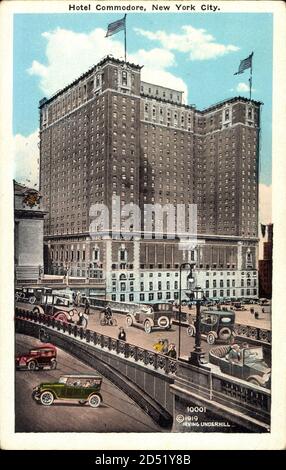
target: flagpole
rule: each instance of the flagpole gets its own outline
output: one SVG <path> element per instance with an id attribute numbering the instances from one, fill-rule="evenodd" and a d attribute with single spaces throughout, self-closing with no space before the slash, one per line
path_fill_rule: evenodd
<path id="1" fill-rule="evenodd" d="M 252 91 L 252 64 L 253 52 L 252 54 L 251 60 L 250 75 L 249 81 L 250 85 L 250 99 L 251 101 Z"/>
<path id="2" fill-rule="evenodd" d="M 127 42 L 126 39 L 126 19 L 127 15 L 125 14 L 124 30 L 124 40 L 125 56 L 125 63 L 127 62 L 126 57 Z"/>

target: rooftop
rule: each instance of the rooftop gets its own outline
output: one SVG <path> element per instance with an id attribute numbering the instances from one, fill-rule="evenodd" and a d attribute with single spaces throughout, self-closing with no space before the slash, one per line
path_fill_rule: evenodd
<path id="1" fill-rule="evenodd" d="M 91 67 L 85 72 L 80 76 L 70 83 L 63 88 L 54 93 L 50 98 L 42 98 L 39 102 L 39 107 L 40 109 L 43 105 L 48 103 L 52 101 L 71 87 L 89 75 L 94 71 L 95 71 L 97 67 L 101 66 L 108 62 L 112 62 L 118 64 L 125 64 L 134 68 L 140 70 L 144 67 L 136 64 L 134 64 L 130 62 L 126 62 L 122 60 L 114 58 L 112 55 L 107 55 L 99 62 Z"/>

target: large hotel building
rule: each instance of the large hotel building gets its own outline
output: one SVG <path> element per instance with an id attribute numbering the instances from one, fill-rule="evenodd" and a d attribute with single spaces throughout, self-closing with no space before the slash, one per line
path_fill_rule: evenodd
<path id="1" fill-rule="evenodd" d="M 45 269 L 48 274 L 59 274 L 67 270 L 70 276 L 105 279 L 107 299 L 123 301 L 150 302 L 179 298 L 179 267 L 184 262 L 196 262 L 197 282 L 209 298 L 254 297 L 258 296 L 258 191 L 260 102 L 236 97 L 217 103 L 203 110 L 183 103 L 182 92 L 140 81 L 141 67 L 108 56 L 72 83 L 48 99 L 44 98 L 40 103 L 40 189 L 47 214 L 44 227 L 45 241 Z M 178 236 L 156 235 L 146 237 L 144 210 L 146 204 L 197 205 L 197 232 L 198 244 L 195 249 L 183 249 Z M 112 210 L 114 196 L 120 196 L 120 203 L 140 206 L 142 216 L 142 232 L 135 231 L 129 239 L 108 233 L 90 234 L 90 207 L 100 203 Z M 186 271 L 183 272 L 182 287 L 186 289 Z"/>

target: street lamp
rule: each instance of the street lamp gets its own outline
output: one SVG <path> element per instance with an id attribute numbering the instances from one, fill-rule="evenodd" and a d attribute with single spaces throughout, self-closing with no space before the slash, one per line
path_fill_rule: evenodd
<path id="1" fill-rule="evenodd" d="M 178 358 L 180 358 L 181 348 L 181 309 L 182 295 L 181 280 L 182 270 L 185 269 L 189 269 L 189 273 L 187 277 L 187 286 L 188 288 L 188 283 L 194 283 L 194 279 L 193 275 L 192 270 L 195 265 L 195 263 L 183 263 L 180 265 L 179 282 L 179 337 L 178 354 Z"/>
<path id="2" fill-rule="evenodd" d="M 201 361 L 204 357 L 204 353 L 201 348 L 201 334 L 200 327 L 201 319 L 200 312 L 201 302 L 204 297 L 204 293 L 202 289 L 198 286 L 196 286 L 193 291 L 194 299 L 196 303 L 196 310 L 195 333 L 195 344 L 194 349 L 191 353 L 189 359 L 189 363 L 196 366 L 201 366 L 203 362 Z"/>

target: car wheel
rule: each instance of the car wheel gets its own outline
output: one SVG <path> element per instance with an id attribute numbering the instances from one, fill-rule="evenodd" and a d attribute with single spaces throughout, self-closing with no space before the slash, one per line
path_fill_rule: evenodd
<path id="1" fill-rule="evenodd" d="M 29 302 L 30 304 L 34 304 L 36 302 L 36 298 L 37 297 L 33 296 L 29 298 Z"/>
<path id="2" fill-rule="evenodd" d="M 224 341 L 228 341 L 230 338 L 232 333 L 230 329 L 226 327 L 222 328 L 219 332 L 219 338 Z"/>
<path id="3" fill-rule="evenodd" d="M 152 326 L 150 321 L 148 320 L 146 321 L 145 321 L 144 325 L 144 329 L 147 334 L 150 334 L 152 330 Z"/>
<path id="4" fill-rule="evenodd" d="M 52 370 L 55 370 L 57 367 L 57 361 L 56 360 L 52 360 L 51 362 L 51 366 L 50 366 Z"/>
<path id="5" fill-rule="evenodd" d="M 209 333 L 207 336 L 207 343 L 212 345 L 213 344 L 215 343 L 216 338 L 214 334 L 213 333 Z"/>
<path id="6" fill-rule="evenodd" d="M 112 326 L 117 326 L 117 319 L 116 318 L 112 318 L 111 323 Z"/>
<path id="7" fill-rule="evenodd" d="M 195 336 L 196 330 L 194 326 L 192 325 L 190 325 L 187 329 L 187 335 L 191 337 Z"/>
<path id="8" fill-rule="evenodd" d="M 77 402 L 81 405 L 84 405 L 86 402 L 86 400 L 79 400 L 79 402 Z"/>
<path id="9" fill-rule="evenodd" d="M 133 324 L 133 319 L 130 315 L 126 317 L 126 321 L 127 327 L 131 327 Z"/>
<path id="10" fill-rule="evenodd" d="M 48 391 L 43 391 L 40 396 L 40 400 L 41 404 L 45 406 L 49 406 L 53 404 L 54 400 L 54 397 L 52 393 Z"/>
<path id="11" fill-rule="evenodd" d="M 37 366 L 35 361 L 30 361 L 27 366 L 28 370 L 36 370 L 36 368 Z"/>
<path id="12" fill-rule="evenodd" d="M 94 394 L 90 396 L 88 401 L 89 405 L 90 406 L 94 408 L 98 407 L 100 405 L 101 401 L 101 397 L 99 396 L 100 395 Z"/>

